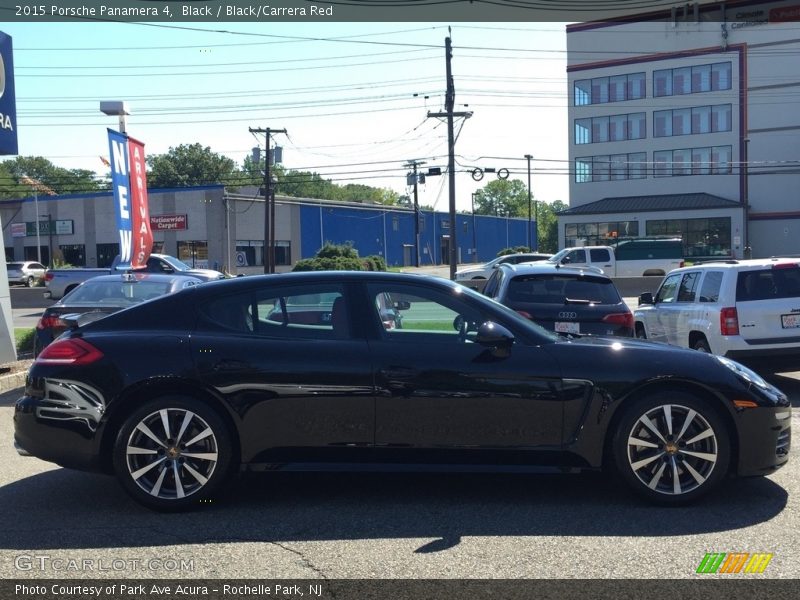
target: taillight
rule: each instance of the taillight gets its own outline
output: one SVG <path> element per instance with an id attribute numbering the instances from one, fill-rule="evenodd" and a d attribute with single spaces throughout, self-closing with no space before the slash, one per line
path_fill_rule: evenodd
<path id="1" fill-rule="evenodd" d="M 739 335 L 738 313 L 735 307 L 727 307 L 720 310 L 720 333 L 725 336 L 734 335 Z"/>
<path id="2" fill-rule="evenodd" d="M 607 315 L 601 320 L 606 323 L 622 326 L 633 330 L 634 322 L 633 314 L 630 312 L 625 313 L 614 313 Z"/>
<path id="3" fill-rule="evenodd" d="M 785 262 L 781 263 L 776 263 L 772 265 L 772 269 L 794 269 L 798 268 L 798 263 L 794 262 Z"/>
<path id="4" fill-rule="evenodd" d="M 95 362 L 103 357 L 103 353 L 87 342 L 79 338 L 69 338 L 71 339 L 59 340 L 45 347 L 44 349 L 34 361 L 38 364 L 84 365 Z"/>
<path id="5" fill-rule="evenodd" d="M 394 320 L 392 319 L 386 319 L 382 321 L 384 329 L 387 330 L 392 330 L 396 328 L 396 324 Z"/>
<path id="6" fill-rule="evenodd" d="M 681 260 L 679 264 L 679 268 L 683 268 L 685 265 L 685 261 Z"/>
<path id="7" fill-rule="evenodd" d="M 54 315 L 43 315 L 40 319 L 36 326 L 37 329 L 40 330 L 59 327 L 64 327 L 65 325 L 58 316 Z"/>
<path id="8" fill-rule="evenodd" d="M 534 320 L 531 314 L 525 311 L 521 310 L 517 310 L 514 312 L 516 312 L 523 317 L 530 320 Z"/>
<path id="9" fill-rule="evenodd" d="M 51 281 L 53 278 L 54 280 L 54 274 L 50 272 L 46 272 L 44 277 L 45 281 Z"/>

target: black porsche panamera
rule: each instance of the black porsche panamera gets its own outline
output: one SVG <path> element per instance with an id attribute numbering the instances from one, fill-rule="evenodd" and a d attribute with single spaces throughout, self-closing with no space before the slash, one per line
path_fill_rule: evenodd
<path id="1" fill-rule="evenodd" d="M 696 500 L 729 475 L 754 476 L 770 474 L 789 460 L 791 408 L 786 396 L 752 371 L 728 359 L 635 339 L 578 336 L 565 340 L 478 293 L 443 279 L 390 273 L 318 272 L 241 278 L 204 284 L 127 309 L 65 334 L 41 352 L 28 373 L 25 392 L 15 409 L 15 443 L 19 452 L 70 467 L 113 473 L 136 501 L 161 510 L 188 508 L 213 495 L 230 475 L 240 469 L 335 469 L 361 467 L 423 469 L 606 469 L 615 471 L 634 491 L 655 502 L 676 504 Z M 402 316 L 402 327 L 392 327 L 383 316 L 387 303 Z"/>

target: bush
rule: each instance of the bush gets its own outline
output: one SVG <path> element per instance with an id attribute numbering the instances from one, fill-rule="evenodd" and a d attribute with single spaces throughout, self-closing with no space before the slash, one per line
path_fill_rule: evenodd
<path id="1" fill-rule="evenodd" d="M 316 257 L 319 258 L 335 258 L 339 257 L 346 258 L 358 259 L 358 254 L 357 250 L 353 248 L 352 241 L 345 244 L 333 244 L 327 241 L 322 248 L 317 252 Z"/>
<path id="2" fill-rule="evenodd" d="M 359 271 L 364 270 L 362 262 L 359 258 L 348 258 L 340 256 L 332 258 L 323 258 L 319 257 L 310 259 L 304 259 L 297 262 L 293 270 L 297 272 L 302 271 L 344 270 L 352 270 Z"/>
<path id="3" fill-rule="evenodd" d="M 32 355 L 34 351 L 35 328 L 31 328 L 27 329 L 23 328 L 16 328 L 15 330 L 16 348 L 17 356 L 20 357 L 24 355 Z"/>
<path id="4" fill-rule="evenodd" d="M 376 255 L 370 255 L 363 259 L 364 270 L 373 271 L 386 271 L 387 267 L 386 263 L 382 256 Z"/>
<path id="5" fill-rule="evenodd" d="M 517 247 L 506 248 L 498 252 L 496 256 L 503 256 L 511 254 L 531 252 L 531 249 L 526 246 L 515 246 Z"/>

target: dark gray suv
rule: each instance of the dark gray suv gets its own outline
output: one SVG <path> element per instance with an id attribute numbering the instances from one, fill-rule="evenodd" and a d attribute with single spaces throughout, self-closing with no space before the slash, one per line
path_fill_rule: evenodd
<path id="1" fill-rule="evenodd" d="M 633 316 L 611 279 L 594 268 L 576 268 L 544 263 L 525 265 L 502 265 L 495 271 L 483 290 L 485 295 L 511 308 L 521 315 L 552 331 L 565 335 L 581 335 L 585 334 L 633 337 Z"/>

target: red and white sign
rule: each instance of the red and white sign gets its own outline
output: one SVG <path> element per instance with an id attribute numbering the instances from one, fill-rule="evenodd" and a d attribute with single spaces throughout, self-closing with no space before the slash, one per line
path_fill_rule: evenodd
<path id="1" fill-rule="evenodd" d="M 187 214 L 176 214 L 174 215 L 156 215 L 150 216 L 150 223 L 152 231 L 162 231 L 183 230 L 187 229 Z"/>
<path id="2" fill-rule="evenodd" d="M 141 268 L 145 266 L 151 252 L 153 237 L 150 226 L 146 179 L 146 172 L 144 144 L 130 137 L 128 139 L 130 166 L 130 186 L 133 229 L 133 243 L 132 268 Z"/>
<path id="3" fill-rule="evenodd" d="M 26 223 L 11 223 L 11 237 L 26 237 Z"/>

